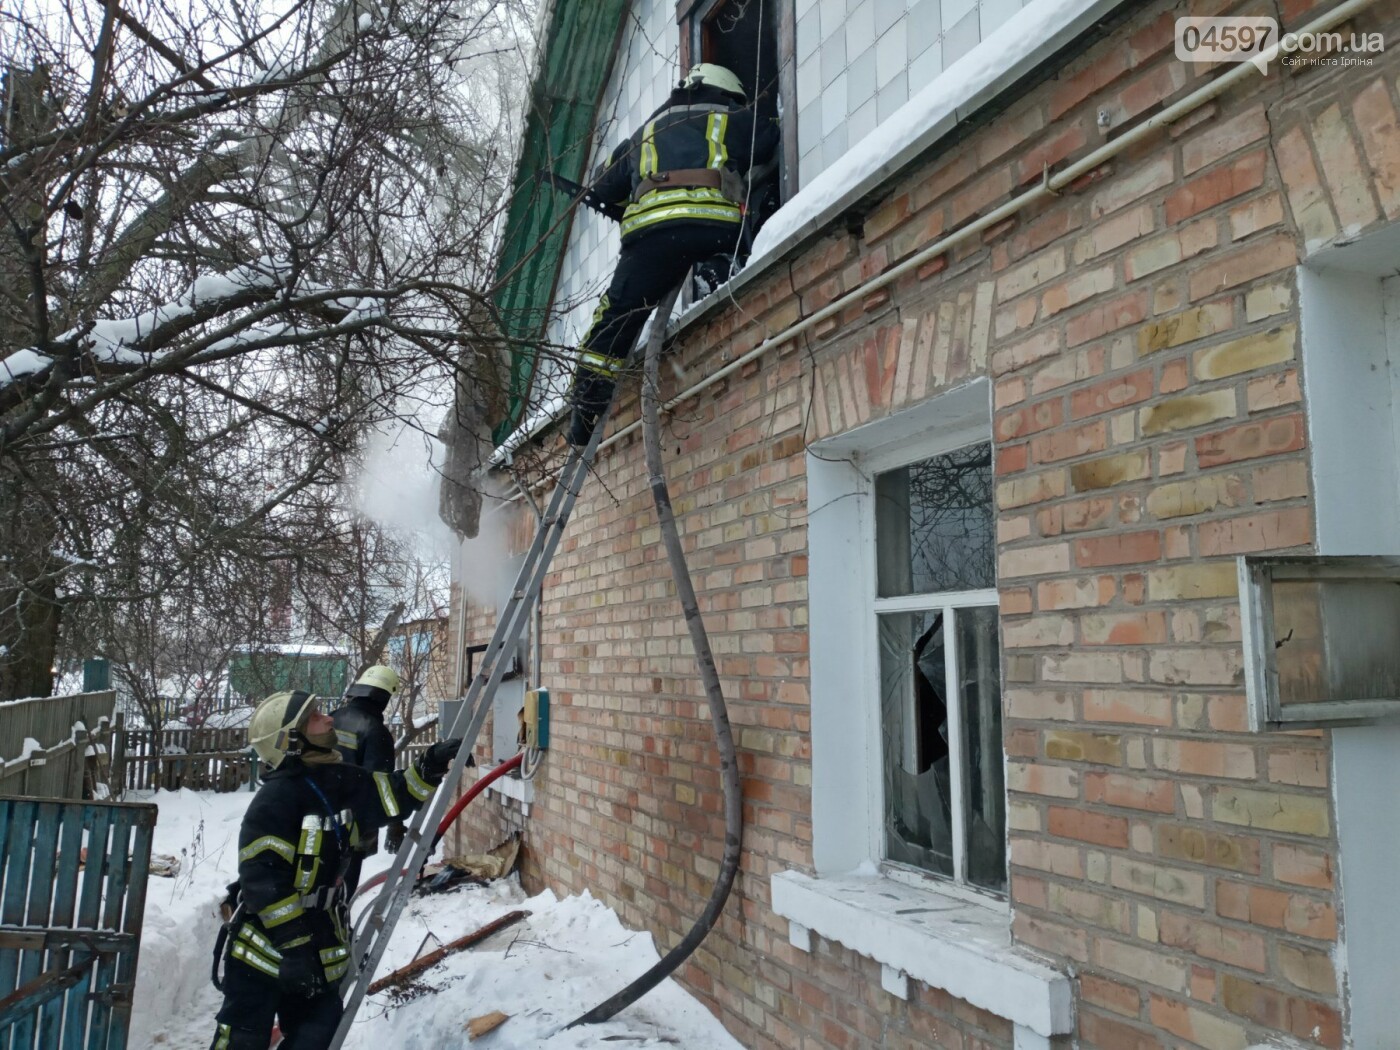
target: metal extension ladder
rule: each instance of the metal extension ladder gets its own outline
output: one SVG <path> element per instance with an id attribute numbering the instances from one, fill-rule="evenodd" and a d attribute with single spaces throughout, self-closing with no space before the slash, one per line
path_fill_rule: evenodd
<path id="1" fill-rule="evenodd" d="M 560 472 L 558 481 L 481 663 L 445 739 L 461 736 L 464 745 L 428 804 L 417 809 L 384 883 L 353 945 L 351 973 L 354 981 L 344 999 L 344 1012 L 329 1049 L 341 1050 L 398 920 L 409 899 L 418 874 L 430 855 L 436 830 L 452 802 L 453 796 L 499 683 L 510 662 L 504 655 L 515 651 L 579 493 L 601 441 L 612 405 L 608 404 L 586 448 L 572 448 Z"/>

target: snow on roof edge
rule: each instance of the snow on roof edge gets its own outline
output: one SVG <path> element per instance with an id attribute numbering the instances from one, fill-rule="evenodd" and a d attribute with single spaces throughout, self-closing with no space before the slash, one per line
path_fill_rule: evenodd
<path id="1" fill-rule="evenodd" d="M 823 171 L 775 212 L 759 233 L 746 266 L 729 281 L 675 315 L 668 326 L 668 339 L 717 309 L 743 287 L 768 273 L 777 263 L 832 224 L 839 215 L 898 175 L 961 123 L 1004 92 L 1030 69 L 1052 56 L 1128 0 L 1034 0 L 1013 19 L 1001 26 L 927 85 L 832 166 Z M 567 400 L 557 395 L 531 414 L 492 453 L 485 469 L 498 469 L 509 462 L 513 451 L 560 418 Z M 953 83 L 960 71 L 968 75 L 961 82 Z M 987 61 L 1000 48 L 997 63 Z"/>
<path id="2" fill-rule="evenodd" d="M 1045 61 L 1116 9 L 1125 5 L 1128 0 L 1033 0 L 1013 22 L 1006 23 L 941 74 L 843 157 L 843 162 L 880 144 L 874 139 L 912 121 L 900 115 L 917 113 L 917 106 L 928 106 L 923 123 L 909 130 L 908 138 L 889 144 L 879 157 L 856 166 L 854 173 L 842 162 L 822 172 L 774 213 L 756 238 L 755 249 L 744 269 L 709 296 L 690 305 L 671 325 L 671 337 L 713 312 L 746 285 L 769 274 L 776 265 L 808 241 L 826 231 L 840 215 L 893 180 L 948 133 L 1000 95 L 1023 75 L 1026 69 Z M 988 79 L 960 84 L 961 92 L 954 93 L 943 80 L 968 58 L 983 58 L 996 45 L 1008 49 L 996 73 Z M 927 104 L 932 95 L 956 94 L 956 102 L 935 109 Z M 797 203 L 799 219 L 774 226 L 784 210 Z M 1063 19 L 1058 29 L 1048 32 L 1043 25 L 1056 15 Z M 813 189 L 820 202 L 809 206 L 802 203 L 802 197 Z M 1022 46 L 1011 50 L 1008 40 L 1018 40 Z M 823 180 L 829 175 L 837 187 L 827 186 Z M 764 235 L 771 231 L 776 243 L 768 243 Z M 1025 19 L 1033 10 L 1043 18 Z"/>

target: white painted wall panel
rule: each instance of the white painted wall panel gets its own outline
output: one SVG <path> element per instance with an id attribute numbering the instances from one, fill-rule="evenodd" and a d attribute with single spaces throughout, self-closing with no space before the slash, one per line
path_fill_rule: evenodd
<path id="1" fill-rule="evenodd" d="M 1028 0 L 796 0 L 797 32 L 796 62 L 798 123 L 799 185 L 805 185 L 849 149 L 858 149 L 861 140 L 941 72 L 1023 8 Z"/>
<path id="2" fill-rule="evenodd" d="M 838 160 L 950 65 L 1032 0 L 762 0 L 794 3 L 797 111 L 787 133 L 797 135 L 799 188 Z M 674 0 L 632 0 L 619 59 L 604 95 L 591 170 L 618 142 L 646 119 L 681 76 Z M 571 348 L 584 333 L 597 300 L 609 280 L 619 246 L 616 226 L 592 212 L 580 210 L 575 219 L 548 332 L 549 342 Z M 569 369 L 547 363 L 536 396 L 563 393 Z"/>

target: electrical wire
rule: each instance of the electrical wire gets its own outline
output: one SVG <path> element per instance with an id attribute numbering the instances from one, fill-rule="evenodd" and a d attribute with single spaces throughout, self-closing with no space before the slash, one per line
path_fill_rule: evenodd
<path id="1" fill-rule="evenodd" d="M 736 749 L 716 666 L 681 543 L 663 467 L 659 415 L 659 359 L 668 317 L 681 290 L 679 285 L 668 294 L 654 317 L 645 352 L 642 404 L 646 458 L 650 484 L 670 567 L 705 689 L 719 753 L 725 820 L 724 852 L 716 880 L 703 911 L 687 933 L 663 958 L 622 990 L 565 1027 L 599 1023 L 616 1015 L 666 978 L 690 956 L 717 922 L 729 895 L 739 867 L 742 845 L 742 798 Z"/>
<path id="2" fill-rule="evenodd" d="M 520 778 L 526 781 L 533 780 L 542 764 L 544 752 L 534 747 L 526 747 L 522 753 L 522 761 L 520 767 Z"/>

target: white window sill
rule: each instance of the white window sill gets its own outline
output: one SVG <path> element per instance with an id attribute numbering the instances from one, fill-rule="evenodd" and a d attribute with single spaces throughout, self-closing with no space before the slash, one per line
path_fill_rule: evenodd
<path id="1" fill-rule="evenodd" d="M 775 874 L 770 881 L 773 912 L 789 920 L 792 944 L 804 949 L 809 930 L 883 964 L 883 986 L 897 996 L 907 977 L 938 988 L 1017 1025 L 1017 1047 L 1044 1046 L 1047 1038 L 1073 1031 L 1073 996 L 1070 978 L 1026 951 L 1012 945 L 1007 911 L 934 890 L 916 887 L 878 876 L 811 877 L 791 871 Z"/>

